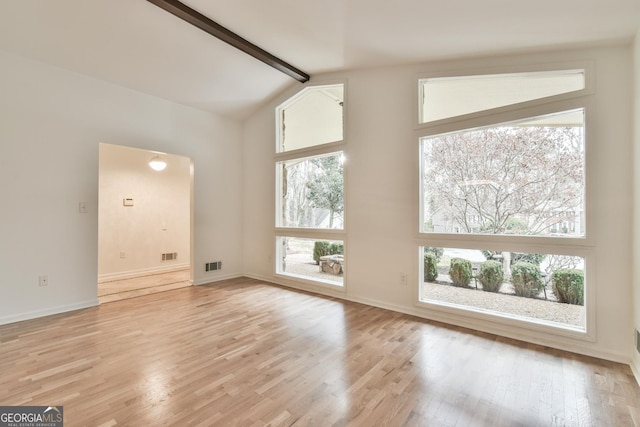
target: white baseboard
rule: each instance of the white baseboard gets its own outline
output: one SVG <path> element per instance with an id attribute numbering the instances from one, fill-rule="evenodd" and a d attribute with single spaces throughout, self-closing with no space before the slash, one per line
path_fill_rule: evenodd
<path id="1" fill-rule="evenodd" d="M 640 386 L 640 358 L 636 356 L 632 360 L 630 364 L 630 367 L 635 378 L 639 386 Z"/>
<path id="2" fill-rule="evenodd" d="M 233 274 L 221 275 L 216 274 L 213 276 L 199 278 L 192 283 L 196 286 L 209 284 L 221 281 L 233 279 L 243 277 L 248 277 L 241 274 Z"/>
<path id="3" fill-rule="evenodd" d="M 317 285 L 294 279 L 289 279 L 285 276 L 279 277 L 272 277 L 253 274 L 244 274 L 243 277 L 245 277 L 266 282 L 277 285 L 308 292 L 319 294 L 324 296 L 333 297 L 349 300 L 349 299 L 346 295 L 344 288 L 332 285 L 318 284 Z"/>
<path id="4" fill-rule="evenodd" d="M 77 310 L 96 306 L 99 304 L 98 299 L 83 301 L 72 304 L 48 308 L 46 309 L 27 312 L 14 315 L 0 317 L 0 325 L 3 325 L 28 320 Z"/>
<path id="5" fill-rule="evenodd" d="M 172 272 L 190 268 L 190 263 L 184 263 L 182 264 L 172 264 L 168 266 L 147 268 L 120 272 L 103 274 L 98 276 L 98 283 L 102 283 L 112 281 L 132 278 L 149 275 L 160 274 Z"/>

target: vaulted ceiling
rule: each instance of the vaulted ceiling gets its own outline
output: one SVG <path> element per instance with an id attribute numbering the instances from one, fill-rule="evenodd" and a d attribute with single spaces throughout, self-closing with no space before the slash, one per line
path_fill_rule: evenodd
<path id="1" fill-rule="evenodd" d="M 640 0 L 540 0 L 529 2 L 509 0 L 458 1 L 408 0 L 326 0 L 183 0 L 187 5 L 269 52 L 312 76 L 329 71 L 534 50 L 561 48 L 632 40 L 640 24 Z M 288 86 L 297 83 L 291 78 L 203 32 L 145 0 L 0 0 L 0 49 L 173 101 L 238 119 L 244 119 L 263 101 Z"/>

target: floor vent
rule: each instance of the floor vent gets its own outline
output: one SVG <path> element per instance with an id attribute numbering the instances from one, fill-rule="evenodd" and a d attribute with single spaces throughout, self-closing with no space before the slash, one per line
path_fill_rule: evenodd
<path id="1" fill-rule="evenodd" d="M 177 259 L 177 253 L 163 253 L 162 256 L 162 261 L 166 261 L 175 260 Z"/>
<path id="2" fill-rule="evenodd" d="M 214 262 L 210 262 L 205 264 L 205 270 L 206 272 L 213 271 L 221 270 L 222 266 L 222 262 L 221 261 L 218 261 Z"/>

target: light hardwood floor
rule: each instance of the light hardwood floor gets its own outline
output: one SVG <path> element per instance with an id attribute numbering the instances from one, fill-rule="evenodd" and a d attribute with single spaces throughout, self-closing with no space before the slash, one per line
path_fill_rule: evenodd
<path id="1" fill-rule="evenodd" d="M 65 426 L 188 426 L 267 426 L 627 426 L 640 425 L 640 389 L 626 366 L 432 322 L 376 308 L 282 288 L 259 281 L 244 278 L 204 286 L 190 287 L 106 304 L 84 310 L 0 326 L 0 405 L 64 405 Z"/>
<path id="2" fill-rule="evenodd" d="M 99 302 L 103 303 L 121 300 L 165 291 L 190 286 L 190 268 L 178 270 L 164 273 L 154 274 L 118 280 L 102 281 L 98 281 L 98 292 Z"/>

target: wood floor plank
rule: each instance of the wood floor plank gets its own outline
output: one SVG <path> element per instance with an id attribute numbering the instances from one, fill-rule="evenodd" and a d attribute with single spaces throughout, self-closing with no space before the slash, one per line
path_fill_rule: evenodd
<path id="1" fill-rule="evenodd" d="M 0 405 L 64 405 L 65 426 L 181 425 L 228 426 L 635 426 L 640 420 L 640 390 L 628 366 L 582 356 L 424 320 L 376 308 L 283 288 L 256 280 L 242 278 L 210 285 L 184 288 L 110 303 L 79 311 L 0 326 Z"/>
<path id="2" fill-rule="evenodd" d="M 98 297 L 101 304 L 109 302 L 117 301 L 166 291 L 186 287 L 191 285 L 190 279 L 191 273 L 190 268 L 185 268 L 166 272 L 150 274 L 115 280 L 98 280 Z"/>

